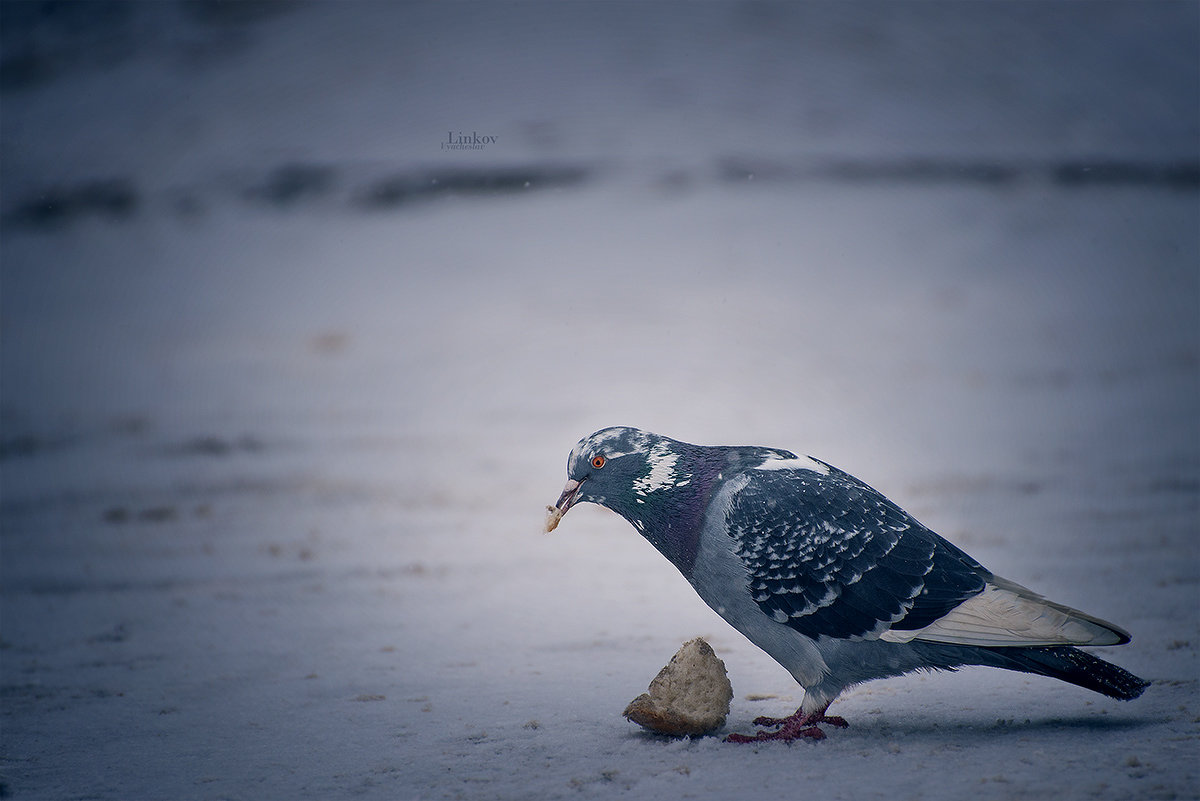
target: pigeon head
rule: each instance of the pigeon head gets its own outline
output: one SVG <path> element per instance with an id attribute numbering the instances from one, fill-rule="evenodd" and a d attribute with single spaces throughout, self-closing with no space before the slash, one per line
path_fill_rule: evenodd
<path id="1" fill-rule="evenodd" d="M 567 469 L 568 481 L 556 507 L 564 514 L 576 503 L 582 501 L 596 503 L 619 511 L 614 505 L 619 506 L 633 494 L 635 482 L 651 472 L 651 451 L 657 451 L 660 463 L 666 454 L 662 438 L 637 429 L 624 427 L 611 427 L 599 431 L 579 441 L 572 450 L 568 458 Z"/>
<path id="2" fill-rule="evenodd" d="M 578 502 L 597 503 L 619 514 L 635 526 L 641 534 L 678 565 L 689 562 L 695 551 L 681 537 L 692 540 L 694 531 L 687 526 L 702 510 L 696 491 L 699 485 L 710 483 L 697 481 L 698 456 L 703 449 L 651 433 L 628 427 L 614 427 L 601 430 L 579 441 L 569 454 L 567 466 L 568 480 L 551 514 L 548 530 L 557 525 L 558 519 Z"/>

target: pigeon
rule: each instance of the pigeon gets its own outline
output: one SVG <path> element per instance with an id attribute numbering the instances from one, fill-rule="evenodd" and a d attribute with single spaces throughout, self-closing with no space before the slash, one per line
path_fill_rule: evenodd
<path id="1" fill-rule="evenodd" d="M 826 715 L 829 705 L 850 685 L 920 670 L 950 670 L 977 664 L 1055 678 L 1125 701 L 1140 696 L 1149 682 L 1075 647 L 1128 644 L 1131 635 L 1114 624 L 1050 600 L 992 572 L 865 483 L 823 461 L 776 448 L 699 446 L 629 427 L 609 427 L 578 441 L 568 456 L 566 486 L 550 511 L 547 532 L 578 502 L 598 503 L 623 517 L 681 572 L 701 598 L 721 617 L 789 671 L 805 692 L 800 709 L 785 718 L 758 718 L 756 735 L 730 734 L 729 742 L 825 738 L 821 725 L 847 727 L 842 717 Z"/>

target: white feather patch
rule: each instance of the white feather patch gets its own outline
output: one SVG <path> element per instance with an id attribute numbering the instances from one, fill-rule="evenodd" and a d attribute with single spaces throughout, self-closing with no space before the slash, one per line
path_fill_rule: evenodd
<path id="1" fill-rule="evenodd" d="M 881 634 L 880 640 L 902 643 L 917 639 L 925 641 L 978 646 L 1113 645 L 1124 641 L 1118 628 L 1076 610 L 1046 600 L 1019 585 L 998 578 L 997 583 L 989 583 L 981 593 L 967 600 L 925 628 L 909 631 L 892 629 Z"/>
<path id="2" fill-rule="evenodd" d="M 669 445 L 660 442 L 651 448 L 647 458 L 651 468 L 649 473 L 633 482 L 633 488 L 638 495 L 645 495 L 666 488 L 674 486 L 676 481 L 675 465 L 679 458 L 678 454 L 671 451 Z"/>
<path id="3" fill-rule="evenodd" d="M 644 432 L 618 427 L 613 427 L 596 432 L 592 435 L 579 441 L 572 450 L 568 459 L 568 468 L 585 453 L 600 453 L 611 459 L 645 451 L 649 436 Z M 630 450 L 624 451 L 618 451 L 608 444 L 614 441 L 619 440 L 624 437 L 628 439 Z"/>
<path id="4" fill-rule="evenodd" d="M 829 470 L 827 466 L 809 457 L 784 458 L 773 456 L 763 461 L 756 469 L 763 470 L 811 470 L 823 475 L 829 475 Z"/>

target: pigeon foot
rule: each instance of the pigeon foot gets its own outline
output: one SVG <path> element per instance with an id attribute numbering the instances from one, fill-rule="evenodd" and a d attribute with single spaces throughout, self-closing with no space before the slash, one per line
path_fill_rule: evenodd
<path id="1" fill-rule="evenodd" d="M 794 714 L 784 718 L 759 717 L 754 720 L 754 725 L 768 727 L 779 727 L 777 731 L 772 732 L 761 730 L 754 735 L 730 734 L 725 738 L 725 742 L 742 743 L 758 742 L 774 740 L 790 742 L 803 738 L 818 740 L 825 739 L 826 733 L 815 724 L 827 724 L 841 729 L 850 726 L 845 719 L 839 716 L 826 716 L 823 709 L 806 715 L 799 710 Z"/>

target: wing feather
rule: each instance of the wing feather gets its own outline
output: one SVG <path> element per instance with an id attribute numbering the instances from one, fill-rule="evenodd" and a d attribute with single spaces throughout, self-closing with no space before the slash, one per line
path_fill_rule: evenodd
<path id="1" fill-rule="evenodd" d="M 827 636 L 837 638 L 875 637 L 890 628 L 921 629 L 983 590 L 991 574 L 970 557 L 928 529 L 872 488 L 827 464 L 828 473 L 805 469 L 748 470 L 749 480 L 733 498 L 725 519 L 736 553 L 748 569 L 754 599 L 765 613 L 810 637 Z"/>

